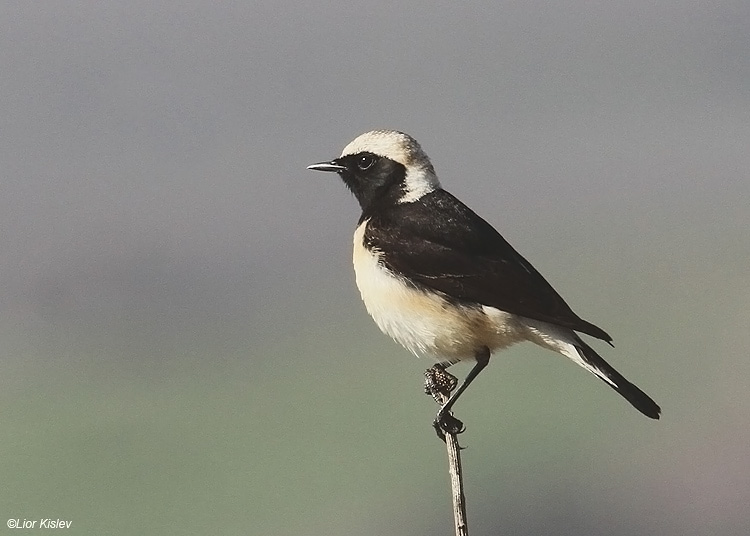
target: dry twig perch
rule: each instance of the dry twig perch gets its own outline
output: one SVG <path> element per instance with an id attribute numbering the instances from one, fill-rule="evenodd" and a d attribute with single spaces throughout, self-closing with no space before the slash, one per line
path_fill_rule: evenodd
<path id="1" fill-rule="evenodd" d="M 468 529 L 462 475 L 462 470 L 460 454 L 461 448 L 458 442 L 458 434 L 461 431 L 453 433 L 445 433 L 444 438 L 447 450 L 449 466 L 449 473 L 451 484 L 455 531 L 456 536 L 468 536 Z M 438 404 L 443 405 L 448 399 L 450 392 L 447 393 L 443 391 L 428 388 L 427 392 L 432 395 Z M 430 385 L 429 378 L 426 385 Z"/>

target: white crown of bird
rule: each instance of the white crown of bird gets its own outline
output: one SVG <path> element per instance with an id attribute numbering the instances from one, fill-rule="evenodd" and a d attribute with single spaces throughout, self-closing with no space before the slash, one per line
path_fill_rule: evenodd
<path id="1" fill-rule="evenodd" d="M 391 130 L 373 130 L 360 135 L 346 146 L 342 152 L 341 157 L 362 152 L 369 152 L 390 159 L 403 165 L 408 169 L 421 169 L 434 173 L 430 160 L 416 140 L 403 132 Z"/>

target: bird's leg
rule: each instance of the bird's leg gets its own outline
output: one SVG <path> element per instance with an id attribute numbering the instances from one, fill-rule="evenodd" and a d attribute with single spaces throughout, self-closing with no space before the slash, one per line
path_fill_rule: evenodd
<path id="1" fill-rule="evenodd" d="M 440 409 L 437 413 L 436 418 L 433 424 L 439 437 L 444 440 L 444 433 L 449 433 L 456 434 L 464 431 L 463 423 L 451 415 L 451 410 L 456 401 L 471 383 L 486 366 L 489 362 L 490 356 L 490 352 L 489 348 L 485 347 L 475 355 L 476 363 L 463 382 L 447 399 L 442 405 Z"/>
<path id="2" fill-rule="evenodd" d="M 450 361 L 436 364 L 424 372 L 425 380 L 424 390 L 426 394 L 431 395 L 433 398 L 441 407 L 449 400 L 451 392 L 455 389 L 459 380 L 445 369 L 451 365 Z M 464 428 L 463 423 L 454 417 L 449 411 L 444 420 L 444 427 L 454 431 L 459 434 Z M 438 421 L 434 420 L 433 425 L 438 436 L 441 440 L 445 441 L 445 431 L 438 425 Z"/>

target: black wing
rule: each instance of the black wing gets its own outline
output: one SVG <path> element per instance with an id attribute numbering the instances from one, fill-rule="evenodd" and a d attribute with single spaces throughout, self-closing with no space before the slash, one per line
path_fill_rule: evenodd
<path id="1" fill-rule="evenodd" d="M 386 209 L 381 206 L 375 213 L 363 214 L 362 219 L 369 219 L 365 237 L 368 245 L 383 252 L 383 261 L 389 269 L 412 280 L 418 285 L 439 291 L 456 300 L 487 305 L 507 312 L 569 328 L 609 342 L 612 338 L 600 328 L 578 317 L 539 272 L 515 250 L 495 229 L 449 193 L 443 190 L 437 190 L 412 203 L 392 205 Z"/>

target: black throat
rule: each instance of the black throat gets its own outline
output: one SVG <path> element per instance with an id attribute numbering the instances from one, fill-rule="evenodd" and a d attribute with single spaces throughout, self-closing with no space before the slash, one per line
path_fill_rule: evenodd
<path id="1" fill-rule="evenodd" d="M 339 174 L 345 184 L 354 195 L 359 203 L 364 217 L 381 207 L 395 204 L 405 195 L 406 166 L 388 158 L 381 157 L 370 167 L 364 170 L 360 169 L 357 165 L 362 153 L 354 155 L 348 155 L 337 160 L 341 165 L 346 166 L 346 170 L 341 170 Z"/>

